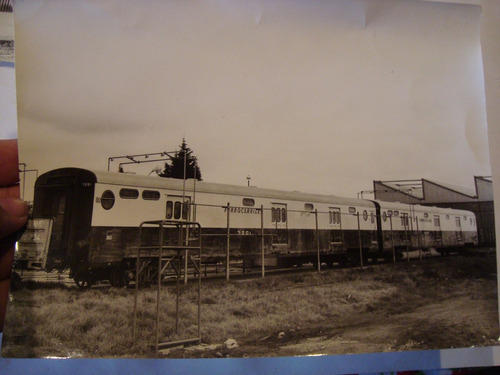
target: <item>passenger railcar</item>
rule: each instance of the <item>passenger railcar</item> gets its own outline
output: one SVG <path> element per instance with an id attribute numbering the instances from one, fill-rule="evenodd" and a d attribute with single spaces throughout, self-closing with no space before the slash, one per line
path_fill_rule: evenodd
<path id="1" fill-rule="evenodd" d="M 76 168 L 63 168 L 47 172 L 36 179 L 33 218 L 53 218 L 52 228 L 45 266 L 46 270 L 70 268 L 71 275 L 79 285 L 86 285 L 97 280 L 107 279 L 118 285 L 133 271 L 140 224 L 145 221 L 162 220 L 196 221 L 201 225 L 203 238 L 203 258 L 218 259 L 224 257 L 229 229 L 231 255 L 259 266 L 262 243 L 267 265 L 289 266 L 318 261 L 318 251 L 321 263 L 357 264 L 362 261 L 399 258 L 405 250 L 431 247 L 443 252 L 453 251 L 477 244 L 477 232 L 474 214 L 466 211 L 375 201 L 238 186 L 119 173 L 93 171 Z"/>

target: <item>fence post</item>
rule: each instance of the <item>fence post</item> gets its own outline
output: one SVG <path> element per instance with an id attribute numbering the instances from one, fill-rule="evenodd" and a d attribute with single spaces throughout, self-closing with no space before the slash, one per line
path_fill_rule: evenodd
<path id="1" fill-rule="evenodd" d="M 361 234 L 360 221 L 359 212 L 357 212 L 356 215 L 357 216 L 358 232 L 359 247 L 360 255 L 360 265 L 362 269 L 363 267 L 363 258 L 362 243 Z"/>
<path id="2" fill-rule="evenodd" d="M 395 265 L 396 261 L 396 257 L 394 241 L 393 225 L 392 220 L 392 215 L 389 216 L 390 221 L 391 239 L 392 246 L 393 258 L 393 262 Z"/>
<path id="3" fill-rule="evenodd" d="M 227 238 L 226 259 L 226 281 L 229 281 L 230 275 L 230 268 L 229 264 L 230 260 L 230 204 L 228 201 L 227 206 Z"/>
<path id="4" fill-rule="evenodd" d="M 403 216 L 404 223 L 405 239 L 406 244 L 407 262 L 411 261 L 410 260 L 409 255 L 409 245 L 408 234 L 409 220 L 408 216 Z"/>
<path id="5" fill-rule="evenodd" d="M 318 211 L 319 210 L 315 209 L 315 217 L 316 235 L 317 255 L 317 266 L 318 272 L 321 272 L 321 268 L 320 249 L 320 243 L 318 221 Z"/>
<path id="6" fill-rule="evenodd" d="M 261 259 L 262 263 L 261 268 L 261 277 L 264 278 L 265 276 L 265 250 L 264 231 L 264 209 L 262 204 L 261 207 Z"/>
<path id="7" fill-rule="evenodd" d="M 177 256 L 179 260 L 177 269 L 176 273 L 176 333 L 178 333 L 179 329 L 179 325 L 180 303 L 180 281 L 182 266 L 181 261 L 182 263 L 182 255 L 180 250 L 178 251 L 177 252 Z M 183 232 L 183 226 L 181 223 L 181 242 L 183 238 L 182 234 Z M 187 274 L 187 268 L 184 273 Z"/>
<path id="8" fill-rule="evenodd" d="M 137 248 L 136 270 L 135 277 L 135 284 L 134 307 L 133 330 L 133 343 L 135 344 L 136 342 L 137 326 L 137 319 L 138 299 L 139 285 L 140 257 L 140 253 L 142 237 L 142 227 L 143 223 L 139 227 L 139 242 Z"/>
<path id="9" fill-rule="evenodd" d="M 418 217 L 415 217 L 416 223 L 416 228 L 417 234 L 416 232 L 417 238 L 417 244 L 419 248 L 419 256 L 421 262 L 423 258 L 422 253 L 421 239 L 419 229 L 418 221 Z"/>
<path id="10" fill-rule="evenodd" d="M 189 254 L 188 249 L 185 249 L 184 252 L 184 284 L 187 285 L 188 281 L 188 258 Z M 185 235 L 186 237 L 185 241 L 186 241 L 185 245 L 188 246 L 188 241 L 187 237 L 188 235 L 187 230 Z M 184 227 L 183 225 L 182 228 Z M 184 228 L 183 231 L 184 233 Z M 184 235 L 183 238 L 184 240 Z"/>
<path id="11" fill-rule="evenodd" d="M 159 335 L 160 313 L 160 300 L 161 296 L 160 292 L 161 284 L 161 280 L 162 258 L 163 234 L 163 223 L 159 223 L 159 228 L 160 232 L 159 237 L 158 260 L 157 290 L 156 303 L 156 309 L 155 332 L 155 344 L 156 352 L 158 355 Z M 177 332 L 177 326 L 176 329 Z"/>

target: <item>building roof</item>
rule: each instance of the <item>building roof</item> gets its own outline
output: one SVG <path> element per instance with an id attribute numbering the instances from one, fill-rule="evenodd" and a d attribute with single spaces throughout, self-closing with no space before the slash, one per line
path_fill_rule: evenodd
<path id="1" fill-rule="evenodd" d="M 462 187 L 433 180 L 423 179 L 400 180 L 382 181 L 374 181 L 374 183 L 385 186 L 391 190 L 391 192 L 396 192 L 412 198 L 424 201 L 427 188 L 426 185 L 431 184 L 441 189 L 455 193 L 471 199 L 478 199 L 478 193 L 476 189 Z M 491 177 L 476 177 L 476 179 L 481 179 L 485 181 L 491 182 Z M 382 192 L 379 189 L 378 192 Z"/>
<path id="2" fill-rule="evenodd" d="M 466 196 L 470 198 L 477 198 L 477 193 L 475 189 L 473 189 L 462 187 L 457 186 L 450 184 L 434 181 L 422 179 L 424 187 L 425 189 L 425 183 L 427 182 L 438 186 L 450 191 Z"/>
<path id="3" fill-rule="evenodd" d="M 377 183 L 382 184 L 387 187 L 393 190 L 412 197 L 419 199 L 424 199 L 423 190 L 423 183 L 421 178 L 417 180 L 404 180 L 382 181 L 374 181 Z"/>
<path id="4" fill-rule="evenodd" d="M 492 182 L 492 176 L 474 176 L 475 179 L 480 179 L 485 181 L 493 183 Z"/>

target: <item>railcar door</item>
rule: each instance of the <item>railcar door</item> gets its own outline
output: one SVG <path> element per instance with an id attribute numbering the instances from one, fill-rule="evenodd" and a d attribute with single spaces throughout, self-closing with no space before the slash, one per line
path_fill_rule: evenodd
<path id="1" fill-rule="evenodd" d="M 408 247 L 411 243 L 411 237 L 409 216 L 408 213 L 402 212 L 400 214 L 402 227 L 403 229 L 403 235 L 402 239 L 404 244 Z"/>
<path id="2" fill-rule="evenodd" d="M 438 215 L 434 215 L 434 241 L 436 246 L 441 246 L 442 244 L 442 232 L 440 222 L 440 216 Z"/>
<path id="3" fill-rule="evenodd" d="M 275 235 L 273 237 L 273 248 L 282 248 L 288 246 L 288 220 L 287 205 L 284 203 L 272 203 L 271 214 L 272 225 L 275 231 Z"/>
<path id="4" fill-rule="evenodd" d="M 68 189 L 65 187 L 56 187 L 54 188 L 48 188 L 44 190 L 42 199 L 40 199 L 38 203 L 41 207 L 38 211 L 38 217 L 42 217 L 53 218 L 53 227 L 49 247 L 50 245 L 49 255 L 58 259 L 65 257 L 66 251 L 68 247 L 69 235 L 68 219 L 65 217 L 68 210 L 67 201 Z"/>
<path id="5" fill-rule="evenodd" d="M 189 221 L 191 217 L 190 208 L 191 198 L 190 196 L 174 195 L 167 195 L 166 206 L 166 210 L 165 219 L 170 220 Z M 177 244 L 181 239 L 185 237 L 187 239 L 189 237 L 189 233 L 183 229 L 174 229 L 173 227 L 165 228 L 166 244 Z M 152 237 L 152 243 L 157 242 L 156 233 Z"/>
<path id="6" fill-rule="evenodd" d="M 334 207 L 329 207 L 329 215 L 330 237 L 330 246 L 331 250 L 336 250 L 341 248 L 343 244 L 342 224 L 340 208 Z"/>
<path id="7" fill-rule="evenodd" d="M 461 225 L 461 218 L 459 217 L 455 217 L 455 227 L 456 225 L 455 231 L 457 243 L 459 243 L 463 242 L 462 230 Z"/>

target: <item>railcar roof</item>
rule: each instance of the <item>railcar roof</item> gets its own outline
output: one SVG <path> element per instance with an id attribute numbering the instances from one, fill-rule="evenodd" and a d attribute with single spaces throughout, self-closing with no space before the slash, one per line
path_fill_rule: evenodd
<path id="1" fill-rule="evenodd" d="M 290 200 L 307 202 L 326 203 L 356 206 L 374 207 L 373 203 L 369 201 L 352 198 L 346 198 L 329 195 L 314 194 L 291 191 L 285 191 L 253 187 L 232 185 L 200 181 L 196 181 L 196 188 L 194 185 L 194 180 L 188 179 L 185 185 L 186 191 L 193 191 L 195 187 L 197 192 L 202 192 L 218 194 L 224 194 L 251 197 L 262 197 L 285 200 Z M 95 175 L 98 183 L 103 183 L 133 187 L 183 190 L 183 180 L 177 179 L 121 173 L 102 171 L 92 171 Z"/>

